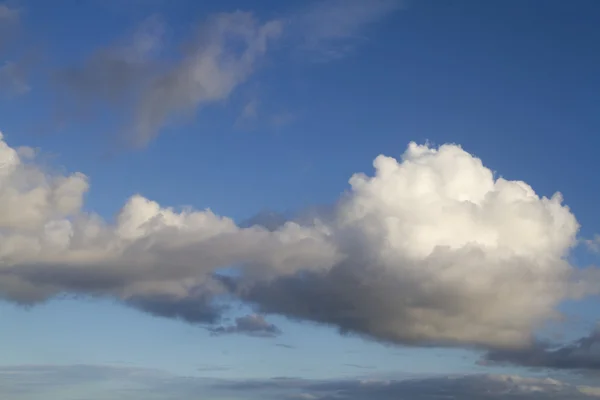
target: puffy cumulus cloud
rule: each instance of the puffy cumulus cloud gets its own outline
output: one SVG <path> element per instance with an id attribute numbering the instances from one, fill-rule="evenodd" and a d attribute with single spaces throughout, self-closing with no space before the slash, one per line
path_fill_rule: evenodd
<path id="1" fill-rule="evenodd" d="M 252 314 L 236 318 L 233 325 L 220 326 L 209 329 L 213 335 L 234 334 L 245 334 L 250 336 L 263 337 L 274 337 L 279 335 L 281 331 L 277 326 L 267 321 L 262 315 L 256 314 Z"/>
<path id="2" fill-rule="evenodd" d="M 153 314 L 196 322 L 216 322 L 232 295 L 266 312 L 338 326 L 340 330 L 391 342 L 420 345 L 437 344 L 505 349 L 523 349 L 532 345 L 532 332 L 546 320 L 558 316 L 555 306 L 563 299 L 580 296 L 595 289 L 592 278 L 583 283 L 564 259 L 574 244 L 579 225 L 558 193 L 550 198 L 538 196 L 527 183 L 497 178 L 481 161 L 454 144 L 434 148 L 411 143 L 400 161 L 383 155 L 376 158 L 374 175 L 356 174 L 350 180 L 351 188 L 331 210 L 305 213 L 298 221 L 283 222 L 279 217 L 269 218 L 269 228 L 256 224 L 238 225 L 232 220 L 209 211 L 166 208 L 137 194 L 129 199 L 113 222 L 82 211 L 83 197 L 89 185 L 82 173 L 65 176 L 49 173 L 21 155 L 2 141 L 0 145 L 0 296 L 29 304 L 65 292 L 114 297 Z M 238 331 L 251 325 L 242 320 L 230 329 Z M 238 271 L 225 277 L 218 270 L 233 267 Z"/>
<path id="3" fill-rule="evenodd" d="M 216 320 L 222 305 L 215 304 L 214 298 L 223 293 L 223 287 L 211 277 L 217 268 L 248 262 L 248 270 L 264 276 L 290 273 L 301 268 L 318 268 L 330 265 L 336 257 L 335 250 L 323 237 L 321 232 L 290 222 L 273 233 L 261 227 L 240 228 L 230 219 L 218 216 L 210 211 L 176 210 L 163 207 L 139 195 L 131 196 L 112 224 L 82 210 L 83 197 L 88 188 L 87 178 L 82 174 L 64 176 L 43 170 L 32 160 L 28 161 L 18 154 L 33 153 L 13 150 L 2 140 L 0 146 L 0 296 L 22 303 L 33 303 L 64 292 L 114 296 L 142 309 L 166 317 L 178 317 L 191 322 Z"/>
<path id="4" fill-rule="evenodd" d="M 340 201 L 333 218 L 325 223 L 331 240 L 344 258 L 330 268 L 240 284 L 238 291 L 242 297 L 259 305 L 262 310 L 335 325 L 343 331 L 355 332 L 398 343 L 424 343 L 469 344 L 498 347 L 526 347 L 531 339 L 531 332 L 544 321 L 557 316 L 555 308 L 558 302 L 586 289 L 572 284 L 571 268 L 563 259 L 575 242 L 578 224 L 558 193 L 551 198 L 539 197 L 527 183 L 498 178 L 477 159 L 456 145 L 445 145 L 437 149 L 412 143 L 400 161 L 380 155 L 375 161 L 375 176 L 357 174 L 350 179 L 352 190 Z"/>

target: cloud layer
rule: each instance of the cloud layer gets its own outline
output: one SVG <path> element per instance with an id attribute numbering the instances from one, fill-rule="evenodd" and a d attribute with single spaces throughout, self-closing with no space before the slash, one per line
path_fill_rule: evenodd
<path id="1" fill-rule="evenodd" d="M 434 398 L 461 399 L 589 399 L 600 397 L 600 390 L 595 387 L 570 385 L 551 378 L 536 378 L 502 375 L 469 375 L 465 376 L 454 376 L 397 380 L 370 379 L 333 381 L 314 381 L 295 379 L 274 379 L 270 381 L 253 381 L 238 383 L 231 383 L 224 385 L 242 392 L 246 395 L 256 393 L 269 398 L 284 398 L 302 400 L 324 400 L 343 399 L 347 400 L 378 399 L 430 399 Z"/>
<path id="2" fill-rule="evenodd" d="M 161 371 L 123 367 L 75 365 L 71 366 L 10 366 L 0 367 L 0 395 L 14 400 L 49 397 L 69 400 L 82 399 L 98 399 L 115 398 L 135 400 L 151 398 L 157 400 L 197 398 L 199 392 L 210 398 L 245 399 L 349 400 L 434 399 L 537 399 L 585 400 L 600 398 L 600 391 L 598 387 L 572 385 L 555 379 L 497 375 L 480 375 L 401 379 L 397 380 L 369 379 L 325 380 L 321 381 L 286 378 L 276 378 L 268 380 L 238 381 L 215 380 L 189 376 L 183 377 L 168 374 Z"/>
<path id="3" fill-rule="evenodd" d="M 231 219 L 207 211 L 166 208 L 140 195 L 131 196 L 113 222 L 82 210 L 89 179 L 82 174 L 60 175 L 39 167 L 32 149 L 12 149 L 2 139 L 0 147 L 0 297 L 29 305 L 65 292 L 114 297 L 152 314 L 202 323 L 216 323 L 232 295 L 261 311 L 333 325 L 341 330 L 388 342 L 418 345 L 474 346 L 497 350 L 520 350 L 535 347 L 534 332 L 547 320 L 560 317 L 555 307 L 564 299 L 580 297 L 597 290 L 597 282 L 581 280 L 565 259 L 575 242 L 579 224 L 558 193 L 550 198 L 538 196 L 527 183 L 497 178 L 480 160 L 456 145 L 443 145 L 438 148 L 411 143 L 400 160 L 380 155 L 374 160 L 374 176 L 359 173 L 350 178 L 350 189 L 331 210 L 294 221 L 275 220 L 268 229 L 258 224 L 239 226 Z M 222 327 L 223 332 L 245 330 L 259 320 L 253 319 Z M 220 274 L 222 268 L 234 268 L 235 274 Z"/>

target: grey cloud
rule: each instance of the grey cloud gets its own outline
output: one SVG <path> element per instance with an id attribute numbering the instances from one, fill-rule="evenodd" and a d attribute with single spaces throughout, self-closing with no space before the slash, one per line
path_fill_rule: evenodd
<path id="1" fill-rule="evenodd" d="M 30 88 L 27 82 L 27 66 L 23 64 L 12 61 L 8 61 L 1 65 L 0 66 L 0 92 L 19 95 L 26 93 L 30 90 Z"/>
<path id="2" fill-rule="evenodd" d="M 581 400 L 598 398 L 599 388 L 572 384 L 548 378 L 534 378 L 517 376 L 489 375 L 446 376 L 429 378 L 381 379 L 313 380 L 293 378 L 276 378 L 264 380 L 239 381 L 196 377 L 190 376 L 182 377 L 158 370 L 127 367 L 84 365 L 51 366 L 0 366 L 0 396 L 16 400 L 26 399 L 42 395 L 48 398 L 59 397 L 66 400 L 75 400 L 79 397 L 69 397 L 70 388 L 85 390 L 86 399 L 120 398 L 130 400 L 154 399 L 163 400 L 197 398 L 198 392 L 207 397 L 251 400 L 256 399 L 354 400 L 441 399 L 537 399 Z"/>
<path id="3" fill-rule="evenodd" d="M 0 3 L 0 33 L 6 33 L 7 29 L 13 28 L 20 23 L 21 15 L 20 9 L 11 6 L 6 3 Z M 2 36 L 0 36 L 0 45 L 2 41 Z"/>
<path id="4" fill-rule="evenodd" d="M 232 334 L 245 334 L 250 336 L 263 337 L 274 337 L 281 334 L 281 329 L 265 320 L 264 316 L 255 314 L 254 314 L 236 318 L 233 325 L 220 326 L 211 328 L 209 328 L 210 332 L 215 335 Z"/>
<path id="5" fill-rule="evenodd" d="M 217 323 L 227 307 L 223 305 L 216 304 L 213 298 L 207 293 L 201 292 L 198 294 L 179 298 L 162 294 L 153 295 L 149 294 L 135 296 L 125 300 L 125 303 L 139 309 L 159 317 L 180 319 L 190 323 Z"/>
<path id="6" fill-rule="evenodd" d="M 257 62 L 266 51 L 270 40 L 280 35 L 282 28 L 281 22 L 275 20 L 260 24 L 251 13 L 237 11 L 229 14 L 219 14 L 210 18 L 200 30 L 196 39 L 180 62 L 156 78 L 142 93 L 142 99 L 137 108 L 134 131 L 136 144 L 141 146 L 152 139 L 171 117 L 181 113 L 190 112 L 203 105 L 224 100 L 253 73 Z"/>
<path id="7" fill-rule="evenodd" d="M 530 378 L 514 376 L 472 375 L 470 376 L 459 376 L 398 380 L 387 380 L 375 379 L 331 381 L 315 381 L 295 379 L 283 379 L 264 381 L 253 381 L 237 383 L 230 383 L 228 387 L 247 394 L 258 393 L 268 398 L 279 399 L 331 400 L 335 399 L 360 400 L 435 399 L 519 399 L 583 399 L 596 398 L 594 394 L 595 388 L 573 386 L 550 378 Z"/>
<path id="8" fill-rule="evenodd" d="M 600 326 L 587 336 L 566 345 L 559 346 L 542 343 L 538 343 L 532 347 L 520 350 L 498 350 L 487 353 L 481 363 L 485 365 L 506 364 L 512 364 L 522 366 L 538 368 L 563 369 L 574 370 L 600 370 Z"/>
<path id="9" fill-rule="evenodd" d="M 249 285 L 236 285 L 235 280 L 229 282 L 241 298 L 258 306 L 262 312 L 278 314 L 302 320 L 308 320 L 335 326 L 344 334 L 356 334 L 387 342 L 412 345 L 461 345 L 461 340 L 454 342 L 449 336 L 447 341 L 429 339 L 433 337 L 442 338 L 447 335 L 447 323 L 453 324 L 452 318 L 467 310 L 467 314 L 476 313 L 483 305 L 472 301 L 467 293 L 440 288 L 435 295 L 426 295 L 421 291 L 430 290 L 417 283 L 424 277 L 398 276 L 378 267 L 369 260 L 360 258 L 358 246 L 353 253 L 355 257 L 336 265 L 327 271 L 303 271 L 299 273 Z M 424 334 L 418 321 L 412 313 L 411 309 L 423 309 L 440 316 L 431 321 L 430 330 L 440 329 L 432 336 Z"/>
<path id="10" fill-rule="evenodd" d="M 278 37 L 282 29 L 282 22 L 275 20 L 261 23 L 250 12 L 238 12 L 214 14 L 199 26 L 195 35 L 183 48 L 183 52 L 171 63 L 159 61 L 161 39 L 165 28 L 158 18 L 154 17 L 143 23 L 127 44 L 110 47 L 97 51 L 81 65 L 63 69 L 57 73 L 57 82 L 78 100 L 84 100 L 86 104 L 101 102 L 110 106 L 114 110 L 123 109 L 126 115 L 133 115 L 133 120 L 125 123 L 125 139 L 128 145 L 139 147 L 145 145 L 159 134 L 160 130 L 208 104 L 221 102 L 229 97 L 235 89 L 251 76 L 272 40 Z"/>
<path id="11" fill-rule="evenodd" d="M 162 130 L 191 116 L 199 109 L 209 104 L 217 104 L 229 98 L 234 91 L 252 76 L 274 40 L 285 30 L 291 48 L 302 49 L 318 55 L 320 59 L 338 58 L 351 51 L 364 36 L 365 28 L 394 12 L 404 4 L 399 0 L 326 0 L 311 3 L 308 7 L 290 14 L 284 25 L 284 20 L 258 21 L 252 13 L 239 11 L 212 15 L 200 24 L 194 37 L 188 40 L 181 53 L 171 62 L 159 61 L 161 39 L 165 28 L 156 16 L 144 22 L 129 41 L 97 50 L 81 64 L 65 68 L 57 72 L 56 80 L 60 88 L 66 89 L 67 99 L 75 99 L 65 109 L 76 110 L 77 116 L 92 114 L 98 103 L 107 105 L 124 120 L 124 137 L 119 137 L 127 146 L 142 147 L 157 136 Z M 287 111 L 269 116 L 267 122 L 271 128 L 277 129 L 293 121 L 295 115 Z M 238 123 L 256 118 L 258 105 L 257 101 L 251 101 L 244 107 Z"/>
<path id="12" fill-rule="evenodd" d="M 283 226 L 287 222 L 291 220 L 291 218 L 288 214 L 275 212 L 263 211 L 240 223 L 240 227 L 262 226 L 270 231 L 274 231 Z"/>
<path id="13" fill-rule="evenodd" d="M 122 105 L 126 99 L 131 100 L 132 92 L 139 91 L 141 86 L 148 80 L 157 67 L 154 63 L 154 56 L 159 53 L 165 28 L 161 19 L 155 15 L 141 23 L 130 39 L 123 43 L 97 50 L 81 65 L 70 66 L 56 72 L 56 81 L 77 96 L 78 101 L 106 101 Z"/>
<path id="14" fill-rule="evenodd" d="M 0 93 L 7 95 L 20 95 L 28 92 L 30 88 L 27 80 L 30 67 L 30 63 L 25 60 L 19 60 L 11 59 L 12 57 L 21 53 L 22 49 L 12 49 L 11 42 L 15 35 L 21 19 L 21 12 L 19 8 L 12 7 L 7 4 L 0 3 Z"/>

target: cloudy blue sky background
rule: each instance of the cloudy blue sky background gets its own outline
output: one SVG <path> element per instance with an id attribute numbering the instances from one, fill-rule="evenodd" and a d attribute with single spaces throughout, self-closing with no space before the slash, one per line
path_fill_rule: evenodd
<path id="1" fill-rule="evenodd" d="M 354 173 L 374 174 L 373 161 L 380 153 L 400 160 L 409 143 L 439 145 L 455 142 L 502 178 L 527 182 L 539 196 L 551 197 L 558 190 L 580 226 L 574 245 L 564 256 L 576 272 L 598 263 L 596 234 L 600 228 L 597 144 L 600 53 L 600 4 L 594 1 L 432 1 L 357 0 L 220 2 L 116 0 L 54 1 L 17 0 L 0 3 L 0 128 L 9 147 L 38 149 L 33 165 L 50 176 L 65 176 L 78 171 L 90 178 L 84 204 L 66 219 L 88 211 L 113 224 L 129 198 L 137 193 L 163 206 L 207 208 L 240 224 L 250 220 L 266 224 L 279 215 L 318 215 L 340 199 Z M 188 399 L 205 392 L 216 399 L 288 398 L 327 399 L 335 392 L 352 399 L 437 394 L 483 396 L 491 392 L 519 398 L 543 393 L 550 398 L 589 398 L 600 390 L 586 387 L 600 381 L 600 345 L 597 271 L 591 270 L 584 299 L 559 299 L 563 319 L 532 332 L 561 346 L 588 337 L 556 352 L 536 342 L 526 349 L 498 349 L 491 339 L 435 337 L 452 345 L 412 343 L 404 329 L 391 339 L 376 329 L 384 316 L 340 335 L 347 326 L 328 315 L 300 309 L 262 294 L 276 295 L 260 285 L 241 295 L 216 324 L 169 317 L 204 304 L 162 303 L 135 287 L 94 287 L 103 275 L 73 275 L 51 263 L 2 253 L 1 295 L 6 301 L 0 304 L 0 393 L 12 399 L 37 399 L 48 392 L 65 399 L 127 398 Z M 522 294 L 551 275 L 507 279 Z M 539 231 L 555 235 L 538 249 L 560 247 L 567 224 Z M 270 245 L 235 259 L 236 263 L 261 264 L 264 260 L 255 253 L 279 252 Z M 2 216 L 2 235 L 21 232 L 17 222 Z M 562 382 L 502 378 L 497 374 L 555 378 Z M 318 242 L 305 252 L 329 260 Z M 50 287 L 51 294 L 33 303 L 28 296 Z M 25 193 L 33 180 L 10 183 Z M 247 239 L 245 235 L 222 246 L 228 249 Z M 32 287 L 11 286 L 15 276 Z M 456 171 L 454 165 L 436 164 L 441 170 Z M 440 233 L 454 222 L 438 222 Z M 3 202 L 4 214 L 18 213 Z M 470 375 L 449 381 L 447 376 Z"/>

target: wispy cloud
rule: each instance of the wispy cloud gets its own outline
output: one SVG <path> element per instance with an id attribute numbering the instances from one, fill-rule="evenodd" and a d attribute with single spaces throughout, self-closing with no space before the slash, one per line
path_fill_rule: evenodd
<path id="1" fill-rule="evenodd" d="M 11 58 L 20 53 L 19 51 L 14 52 L 10 51 L 10 42 L 16 32 L 16 28 L 21 24 L 21 10 L 4 3 L 0 3 L 0 94 L 9 95 L 18 95 L 27 93 L 30 89 L 27 79 L 29 64 L 23 61 L 17 61 Z"/>
<path id="2" fill-rule="evenodd" d="M 292 123 L 296 118 L 294 114 L 290 112 L 280 112 L 272 115 L 268 118 L 269 123 L 272 127 L 276 129 L 280 129 Z"/>
<path id="3" fill-rule="evenodd" d="M 13 61 L 7 61 L 2 65 L 0 65 L 0 93 L 14 94 L 19 95 L 24 94 L 30 91 L 30 87 L 27 81 L 27 65 Z"/>
<path id="4" fill-rule="evenodd" d="M 213 335 L 234 334 L 243 334 L 258 337 L 275 337 L 281 334 L 281 331 L 276 325 L 269 323 L 262 315 L 253 314 L 236 318 L 234 325 L 224 325 L 211 328 L 209 330 Z"/>
<path id="5" fill-rule="evenodd" d="M 205 105 L 223 103 L 243 84 L 251 78 L 269 51 L 274 41 L 284 36 L 287 41 L 285 48 L 309 52 L 312 56 L 304 59 L 329 60 L 342 57 L 350 52 L 367 37 L 366 29 L 403 6 L 401 0 L 325 0 L 312 2 L 306 7 L 291 13 L 288 18 L 260 21 L 253 13 L 240 11 L 214 14 L 199 23 L 195 34 L 185 42 L 184 50 L 167 62 L 162 55 L 162 37 L 167 28 L 156 15 L 142 23 L 130 38 L 96 50 L 81 63 L 61 69 L 56 75 L 56 80 L 74 102 L 64 108 L 77 112 L 78 116 L 93 113 L 99 104 L 107 105 L 125 121 L 119 136 L 125 146 L 141 148 L 155 138 L 163 130 L 194 116 Z M 294 120 L 295 114 L 288 112 L 264 112 L 258 99 L 250 99 L 243 107 L 234 126 L 242 127 L 262 123 L 272 129 L 280 129 Z"/>
<path id="6" fill-rule="evenodd" d="M 201 107 L 211 103 L 218 103 L 226 99 L 253 74 L 258 63 L 267 50 L 270 42 L 278 37 L 282 30 L 282 21 L 273 20 L 262 23 L 250 12 L 238 12 L 214 14 L 200 24 L 193 38 L 188 40 L 183 53 L 172 62 L 164 63 L 160 57 L 160 42 L 165 27 L 154 18 L 146 21 L 126 43 L 98 50 L 81 65 L 67 68 L 57 73 L 58 80 L 80 99 L 105 102 L 112 106 L 126 107 L 126 115 L 134 115 L 124 129 L 127 146 L 143 147 L 158 135 L 162 129 L 188 115 L 192 115 Z"/>
<path id="7" fill-rule="evenodd" d="M 584 243 L 590 251 L 597 253 L 600 253 L 600 234 L 596 234 L 590 239 L 588 239 L 584 240 Z"/>
<path id="8" fill-rule="evenodd" d="M 250 12 L 235 12 L 227 14 L 219 14 L 210 18 L 202 28 L 187 54 L 176 64 L 164 73 L 156 77 L 153 81 L 142 93 L 142 99 L 137 108 L 134 129 L 135 145 L 143 145 L 156 136 L 158 130 L 168 123 L 170 118 L 178 114 L 192 111 L 203 105 L 224 100 L 253 73 L 259 58 L 265 54 L 270 41 L 280 35 L 282 28 L 281 22 L 275 20 L 260 24 Z"/>
<path id="9" fill-rule="evenodd" d="M 287 349 L 296 349 L 296 347 L 292 345 L 281 343 L 276 343 L 275 346 Z"/>
<path id="10" fill-rule="evenodd" d="M 7 4 L 0 4 L 0 24 L 17 23 L 19 20 L 20 14 L 20 10 L 16 8 L 11 7 Z"/>
<path id="11" fill-rule="evenodd" d="M 310 52 L 320 61 L 326 61 L 343 57 L 352 51 L 362 42 L 366 39 L 366 29 L 405 6 L 405 2 L 401 0 L 324 0 L 312 2 L 305 10 L 300 12 L 291 19 L 292 26 L 300 37 L 300 49 Z"/>
<path id="12" fill-rule="evenodd" d="M 344 364 L 344 366 L 353 368 L 364 369 L 376 369 L 376 367 L 374 366 L 369 365 L 365 365 L 348 363 L 346 364 Z"/>
<path id="13" fill-rule="evenodd" d="M 141 23 L 130 37 L 117 44 L 95 50 L 81 65 L 69 66 L 58 71 L 55 77 L 57 82 L 76 95 L 78 103 L 90 101 L 107 101 L 113 103 L 122 102 L 126 99 L 131 100 L 132 93 L 140 89 L 140 85 L 147 84 L 153 72 L 156 72 L 155 58 L 158 54 L 162 46 L 162 40 L 165 29 L 163 21 L 157 16 L 152 16 Z"/>

